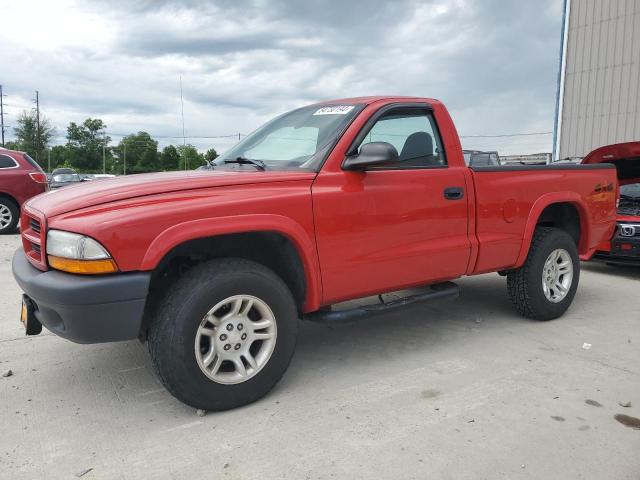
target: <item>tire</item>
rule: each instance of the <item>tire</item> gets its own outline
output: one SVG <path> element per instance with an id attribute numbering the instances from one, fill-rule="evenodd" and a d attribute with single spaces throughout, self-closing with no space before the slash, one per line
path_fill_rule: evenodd
<path id="1" fill-rule="evenodd" d="M 262 265 L 242 259 L 220 259 L 206 262 L 183 275 L 158 306 L 156 318 L 151 324 L 148 337 L 151 360 L 162 383 L 174 397 L 195 408 L 212 411 L 226 410 L 250 403 L 266 395 L 281 378 L 288 367 L 294 352 L 298 330 L 298 312 L 291 292 L 277 275 Z M 241 367 L 233 361 L 223 360 L 227 354 L 244 365 L 246 379 L 240 372 Z M 273 319 L 271 326 L 261 330 L 254 328 L 259 322 L 268 323 Z M 239 299 L 242 311 L 235 316 L 231 312 Z M 207 370 L 207 354 L 214 354 L 216 359 Z M 251 340 L 261 332 L 268 340 Z M 253 357 L 254 369 L 242 352 Z M 212 309 L 222 303 L 222 307 L 212 313 Z M 244 317 L 240 315 L 245 308 L 249 310 Z M 227 314 L 231 320 L 221 320 Z M 203 335 L 200 331 L 215 332 Z M 235 354 L 236 344 L 241 346 Z M 236 329 L 227 330 L 230 324 Z M 214 320 L 208 322 L 205 315 Z"/>
<path id="2" fill-rule="evenodd" d="M 19 220 L 20 210 L 17 204 L 13 200 L 0 196 L 0 234 L 4 234 L 13 233 L 17 226 Z"/>
<path id="3" fill-rule="evenodd" d="M 511 271 L 507 275 L 507 281 L 508 293 L 513 304 L 518 312 L 525 317 L 538 320 L 551 320 L 559 317 L 564 314 L 571 304 L 578 286 L 580 273 L 580 264 L 576 244 L 570 235 L 564 231 L 555 228 L 539 227 L 535 232 L 527 259 L 522 267 Z M 569 267 L 563 266 L 570 262 L 572 275 L 569 280 L 564 274 L 554 278 L 553 267 L 558 271 L 564 271 Z M 561 251 L 557 261 L 553 262 L 550 254 Z M 550 282 L 555 284 L 550 290 L 548 286 Z M 542 284 L 549 279 L 546 287 Z M 563 283 L 566 288 L 562 291 Z M 546 265 L 547 259 L 551 262 Z"/>

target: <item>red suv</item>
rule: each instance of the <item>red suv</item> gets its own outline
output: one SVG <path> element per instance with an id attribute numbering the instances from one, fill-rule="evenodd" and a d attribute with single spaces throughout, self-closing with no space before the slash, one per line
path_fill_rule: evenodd
<path id="1" fill-rule="evenodd" d="M 21 205 L 32 197 L 47 191 L 47 176 L 35 161 L 25 153 L 5 149 L 0 147 L 0 234 L 13 232 L 19 220 L 19 214 Z"/>

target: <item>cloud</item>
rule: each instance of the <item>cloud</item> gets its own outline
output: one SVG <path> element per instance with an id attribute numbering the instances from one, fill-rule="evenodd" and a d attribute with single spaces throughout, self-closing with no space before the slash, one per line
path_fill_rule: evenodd
<path id="1" fill-rule="evenodd" d="M 81 121 L 90 115 L 103 118 L 113 134 L 144 130 L 159 136 L 181 135 L 179 79 L 182 75 L 186 131 L 190 136 L 212 136 L 251 131 L 268 118 L 299 105 L 329 98 L 378 94 L 414 95 L 441 98 L 450 108 L 461 133 L 471 135 L 552 130 L 553 123 L 561 21 L 562 0 L 524 0 L 517 2 L 491 0 L 305 1 L 181 1 L 61 0 L 45 3 L 25 0 L 11 4 L 3 14 L 5 29 L 0 31 L 0 79 L 8 96 L 9 124 L 24 106 L 29 108 L 34 89 L 40 90 L 43 109 L 63 134 L 69 121 Z M 463 141 L 466 147 L 499 148 L 507 154 L 551 149 L 551 136 Z M 198 147 L 224 150 L 232 140 L 192 139 Z M 24 32 L 24 19 L 40 7 L 46 9 L 35 27 Z"/>

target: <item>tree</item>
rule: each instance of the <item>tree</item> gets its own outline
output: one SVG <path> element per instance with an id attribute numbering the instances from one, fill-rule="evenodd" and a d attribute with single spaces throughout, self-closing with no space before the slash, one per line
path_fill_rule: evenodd
<path id="1" fill-rule="evenodd" d="M 180 168 L 183 168 L 187 170 L 194 169 L 198 167 L 206 164 L 205 160 L 203 155 L 199 153 L 195 147 L 190 144 L 182 145 L 177 147 L 178 152 L 180 156 Z"/>
<path id="2" fill-rule="evenodd" d="M 49 120 L 45 117 L 40 117 L 39 134 L 38 133 L 38 122 L 36 112 L 31 112 L 23 111 L 17 119 L 17 127 L 14 128 L 14 132 L 18 149 L 27 153 L 32 157 L 36 159 L 41 166 L 46 166 L 47 161 L 46 156 L 46 149 L 55 134 L 55 130 L 50 124 Z"/>
<path id="3" fill-rule="evenodd" d="M 50 164 L 52 170 L 56 168 L 62 167 L 65 163 L 69 164 L 69 160 L 68 149 L 64 146 L 58 145 L 50 148 Z"/>
<path id="4" fill-rule="evenodd" d="M 123 138 L 116 149 L 119 157 L 123 162 L 126 158 L 127 173 L 140 173 L 157 171 L 159 169 L 158 142 L 152 139 L 149 133 L 141 131 L 136 134 L 129 135 Z"/>
<path id="5" fill-rule="evenodd" d="M 67 128 L 67 145 L 68 155 L 67 160 L 73 167 L 83 172 L 98 171 L 102 171 L 103 167 L 103 148 L 106 148 L 111 140 L 111 138 L 105 134 L 106 124 L 100 119 L 87 118 L 82 124 L 78 125 L 72 121 Z"/>
<path id="6" fill-rule="evenodd" d="M 6 142 L 5 143 L 5 148 L 9 150 L 19 151 L 22 149 L 21 148 L 20 144 L 16 141 L 8 141 Z"/>
<path id="7" fill-rule="evenodd" d="M 214 148 L 209 148 L 211 149 L 208 149 L 204 156 L 204 157 L 207 162 L 212 162 L 218 157 L 218 153 L 217 152 Z"/>
<path id="8" fill-rule="evenodd" d="M 166 171 L 175 170 L 179 170 L 180 166 L 180 156 L 176 147 L 172 145 L 167 145 L 162 151 L 160 158 L 160 163 L 161 169 Z"/>

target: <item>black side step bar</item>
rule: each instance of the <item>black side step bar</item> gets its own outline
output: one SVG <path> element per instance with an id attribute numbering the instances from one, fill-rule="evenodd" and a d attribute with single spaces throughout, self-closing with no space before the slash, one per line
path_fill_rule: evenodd
<path id="1" fill-rule="evenodd" d="M 321 310 L 304 316 L 304 319 L 315 322 L 330 323 L 343 323 L 352 322 L 369 318 L 374 315 L 388 313 L 409 305 L 437 301 L 451 300 L 460 297 L 460 287 L 451 281 L 442 283 L 431 285 L 426 292 L 413 295 L 381 304 L 366 305 L 351 309 L 337 311 L 325 310 Z"/>

